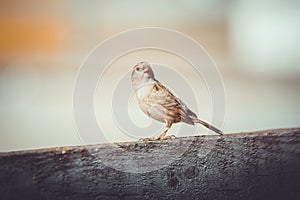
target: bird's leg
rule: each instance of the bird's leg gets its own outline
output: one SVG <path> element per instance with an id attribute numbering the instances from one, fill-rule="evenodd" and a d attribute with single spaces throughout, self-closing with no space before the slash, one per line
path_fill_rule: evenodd
<path id="1" fill-rule="evenodd" d="M 170 128 L 172 124 L 173 123 L 168 122 L 167 121 L 166 126 L 164 130 L 159 136 L 152 138 L 144 138 L 140 140 L 144 142 L 151 141 L 166 140 L 170 139 L 174 139 L 176 137 L 173 135 L 167 136 L 165 137 L 166 134 Z"/>
<path id="2" fill-rule="evenodd" d="M 155 138 L 158 140 L 164 140 L 173 139 L 176 137 L 173 135 L 165 137 L 166 134 L 171 127 L 172 125 L 172 123 L 168 122 L 166 122 L 166 126 L 163 132 L 157 137 Z"/>

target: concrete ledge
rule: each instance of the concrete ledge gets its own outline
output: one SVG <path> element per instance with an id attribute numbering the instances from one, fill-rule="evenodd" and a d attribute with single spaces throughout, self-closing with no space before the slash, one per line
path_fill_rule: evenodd
<path id="1" fill-rule="evenodd" d="M 227 134 L 223 136 L 205 136 L 180 138 L 170 141 L 142 143 L 136 142 L 96 145 L 45 149 L 4 153 L 0 153 L 0 191 L 1 199 L 72 199 L 76 200 L 85 199 L 223 199 L 300 199 L 300 128 L 261 131 L 257 132 L 234 134 Z"/>

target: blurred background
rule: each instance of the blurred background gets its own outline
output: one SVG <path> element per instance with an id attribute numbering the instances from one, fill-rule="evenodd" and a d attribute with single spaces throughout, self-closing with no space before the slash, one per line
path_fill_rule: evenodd
<path id="1" fill-rule="evenodd" d="M 224 82 L 226 97 L 226 114 L 223 130 L 228 133 L 277 128 L 296 127 L 300 126 L 300 38 L 300 2 L 296 0 L 253 0 L 249 1 L 229 0 L 191 0 L 187 1 L 171 0 L 159 1 L 119 0 L 87 1 L 71 0 L 67 1 L 11 0 L 2 0 L 0 8 L 0 151 L 7 151 L 81 144 L 74 123 L 72 107 L 72 93 L 77 71 L 84 59 L 95 46 L 107 38 L 122 31 L 134 28 L 154 26 L 173 29 L 192 37 L 206 49 L 218 67 Z"/>

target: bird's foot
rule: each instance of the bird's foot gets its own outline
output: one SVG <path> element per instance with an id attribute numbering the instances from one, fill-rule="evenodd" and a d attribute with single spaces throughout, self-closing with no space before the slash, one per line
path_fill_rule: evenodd
<path id="1" fill-rule="evenodd" d="M 159 137 L 147 138 L 143 138 L 139 139 L 139 141 L 144 142 L 157 141 L 161 141 L 175 139 L 176 138 L 175 135 L 171 135 L 169 136 L 163 137 Z"/>
<path id="2" fill-rule="evenodd" d="M 167 136 L 159 139 L 160 140 L 171 140 L 176 138 L 175 135 L 169 135 L 171 136 Z"/>
<path id="3" fill-rule="evenodd" d="M 158 141 L 158 139 L 156 138 L 142 138 L 138 140 L 141 142 L 147 142 L 154 141 Z"/>

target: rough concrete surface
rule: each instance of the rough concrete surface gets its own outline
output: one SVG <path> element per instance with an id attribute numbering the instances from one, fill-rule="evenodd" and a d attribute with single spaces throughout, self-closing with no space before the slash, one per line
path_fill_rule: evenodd
<path id="1" fill-rule="evenodd" d="M 169 141 L 143 143 L 137 142 L 73 147 L 44 149 L 38 150 L 0 153 L 0 199 L 6 200 L 11 199 L 57 199 L 72 199 L 76 200 L 87 199 L 217 199 L 225 200 L 230 199 L 300 199 L 300 127 L 291 129 L 281 129 L 239 134 L 227 134 L 223 136 L 206 136 L 179 138 Z"/>

